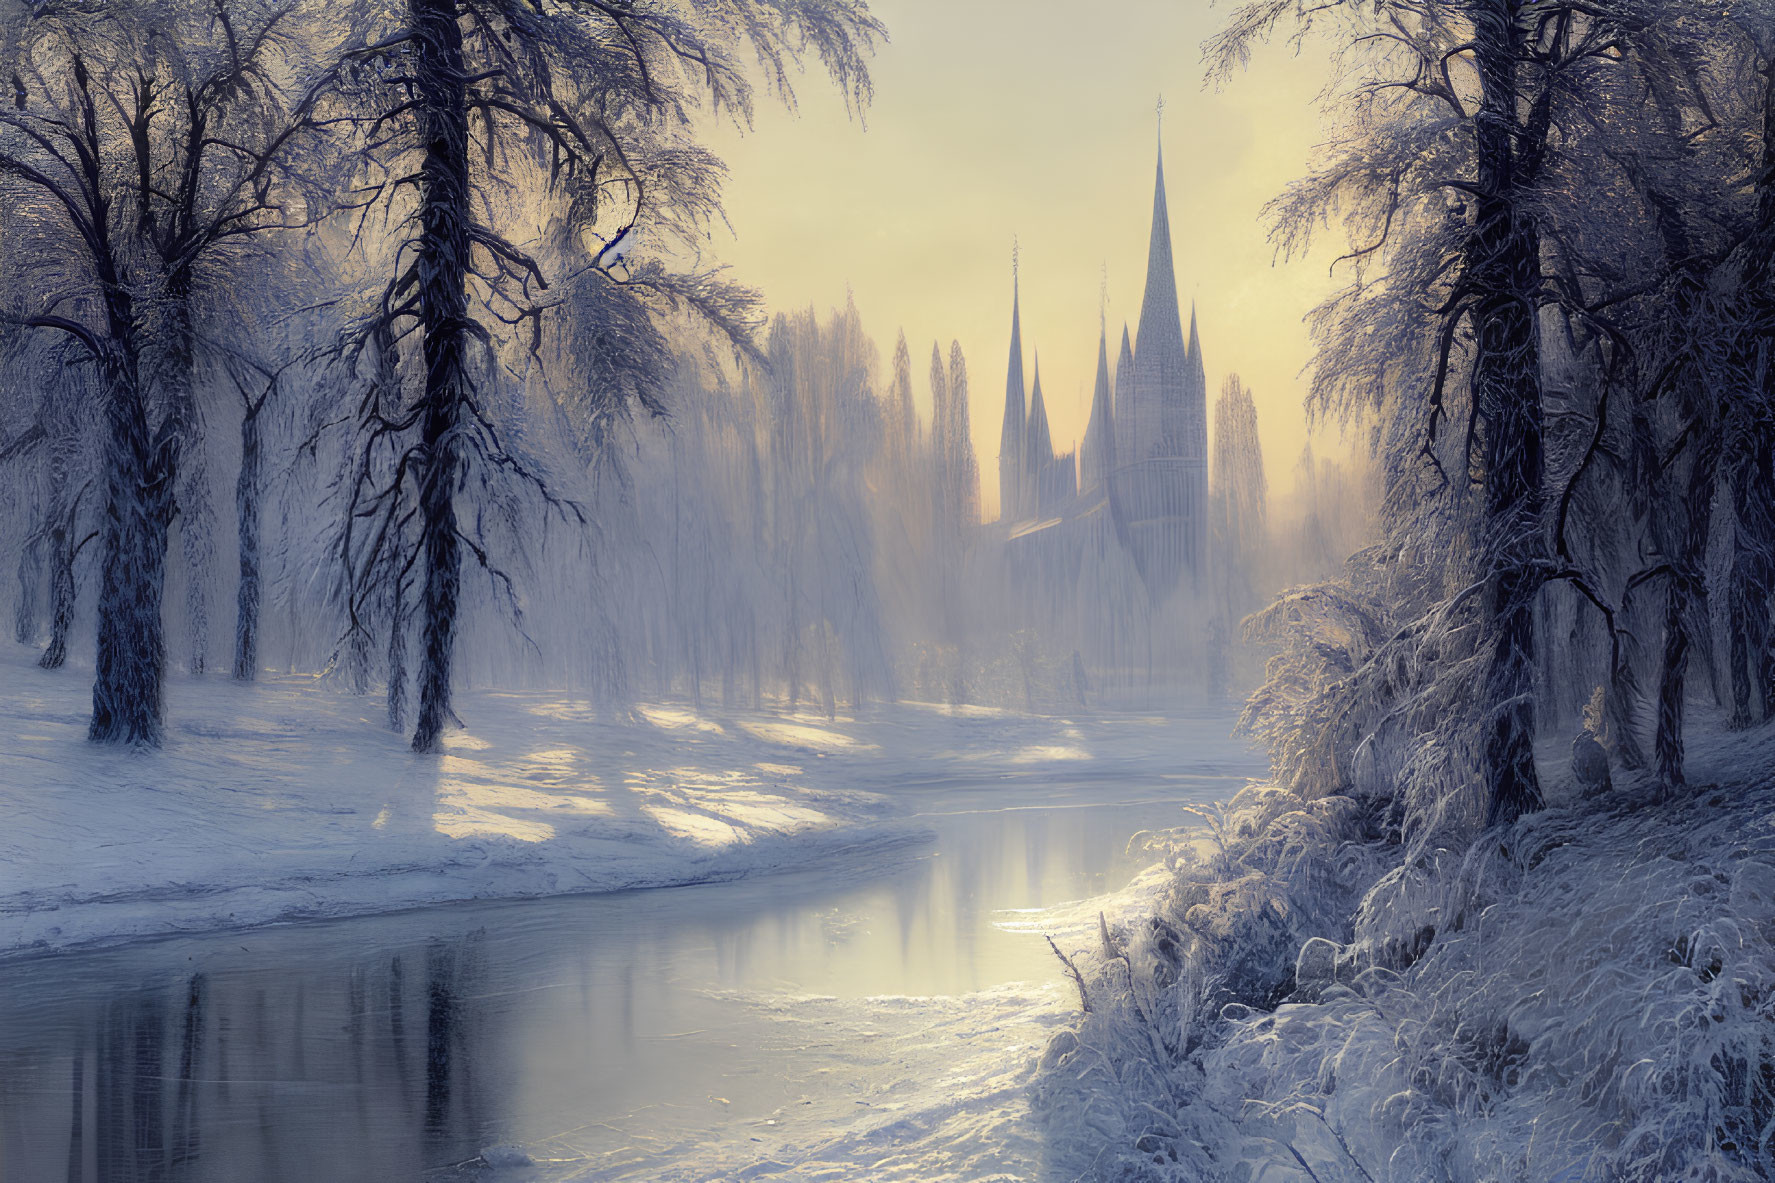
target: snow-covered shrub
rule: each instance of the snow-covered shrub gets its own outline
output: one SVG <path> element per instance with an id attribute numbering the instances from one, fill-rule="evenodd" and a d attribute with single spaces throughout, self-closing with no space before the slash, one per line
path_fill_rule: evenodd
<path id="1" fill-rule="evenodd" d="M 1173 860 L 1174 875 L 1149 917 L 1128 925 L 1102 924 L 1090 947 L 1069 954 L 1086 1010 L 1077 1029 L 1060 1034 L 1047 1049 L 1033 1099 L 1063 1156 L 1065 1169 L 1087 1178 L 1192 1180 L 1223 1176 L 1243 1154 L 1236 1113 L 1204 1101 L 1215 1085 L 1203 1071 L 1204 1055 L 1247 1016 L 1268 1012 L 1296 992 L 1295 969 L 1299 949 L 1316 938 L 1342 949 L 1351 937 L 1344 922 L 1380 862 L 1367 848 L 1377 841 L 1369 814 L 1352 798 L 1331 795 L 1308 802 L 1285 790 L 1253 784 L 1221 808 L 1203 812 L 1211 848 L 1203 857 L 1182 846 Z"/>
<path id="2" fill-rule="evenodd" d="M 1348 792 L 1353 776 L 1347 759 L 1385 703 L 1373 699 L 1365 709 L 1353 709 L 1357 675 L 1372 654 L 1383 645 L 1390 630 L 1380 605 L 1354 590 L 1345 580 L 1289 590 L 1267 607 L 1249 617 L 1244 625 L 1247 640 L 1280 646 L 1267 665 L 1265 681 L 1247 702 L 1239 727 L 1267 745 L 1278 784 L 1304 798 Z"/>
<path id="3" fill-rule="evenodd" d="M 1075 957 L 1091 1010 L 1050 1048 L 1035 1099 L 1059 1146 L 1093 1142 L 1097 1156 L 1064 1164 L 1083 1179 L 1300 1179 L 1396 1182 L 1522 1180 L 1730 1183 L 1775 1177 L 1775 784 L 1750 770 L 1770 767 L 1769 735 L 1697 745 L 1697 769 L 1739 771 L 1736 781 L 1670 804 L 1647 782 L 1604 800 L 1578 798 L 1530 816 L 1459 853 L 1440 849 L 1407 859 L 1356 801 L 1334 798 L 1289 810 L 1277 790 L 1246 790 L 1216 819 L 1211 857 L 1184 863 L 1150 919 L 1113 929 Z"/>

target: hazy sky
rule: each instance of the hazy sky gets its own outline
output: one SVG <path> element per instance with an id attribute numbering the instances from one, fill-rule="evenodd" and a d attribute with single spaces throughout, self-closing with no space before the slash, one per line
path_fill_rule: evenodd
<path id="1" fill-rule="evenodd" d="M 801 83 L 799 114 L 761 106 L 755 132 L 713 138 L 733 170 L 727 193 L 734 237 L 717 234 L 716 254 L 779 309 L 841 306 L 850 290 L 887 366 L 898 329 L 904 328 L 913 352 L 916 395 L 928 420 L 927 367 L 932 340 L 959 339 L 968 360 L 973 434 L 981 461 L 984 510 L 997 516 L 996 462 L 1008 352 L 1013 234 L 1021 244 L 1025 367 L 1038 352 L 1055 447 L 1064 450 L 1081 437 L 1088 416 L 1103 279 L 1106 273 L 1112 361 L 1123 320 L 1136 330 L 1152 211 L 1156 99 L 1164 95 L 1163 141 L 1180 304 L 1197 303 L 1211 407 L 1226 373 L 1236 370 L 1254 390 L 1271 487 L 1284 488 L 1306 435 L 1301 371 L 1310 347 L 1301 317 L 1331 289 L 1324 259 L 1276 263 L 1259 213 L 1264 202 L 1305 169 L 1321 125 L 1312 102 L 1324 78 L 1323 62 L 1274 47 L 1221 90 L 1204 89 L 1199 46 L 1226 11 L 1203 0 L 1124 0 L 1112 9 L 1046 0 L 873 0 L 892 37 L 875 58 L 876 99 L 863 125 L 848 120 L 834 90 L 812 74 Z"/>

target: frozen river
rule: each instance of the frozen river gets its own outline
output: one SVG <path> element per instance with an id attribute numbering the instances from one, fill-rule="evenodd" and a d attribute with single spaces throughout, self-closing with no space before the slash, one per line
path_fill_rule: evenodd
<path id="1" fill-rule="evenodd" d="M 1127 847 L 1136 832 L 1186 824 L 1181 805 L 1229 797 L 1260 764 L 1225 738 L 1226 718 L 1170 724 L 1171 769 L 1065 780 L 987 777 L 903 786 L 895 795 L 929 840 L 869 859 L 728 884 L 424 910 L 389 916 L 170 940 L 0 965 L 0 1177 L 9 1180 L 347 1180 L 983 1179 L 1039 1176 L 1043 1149 L 1021 1106 L 1032 1058 L 1072 1004 L 1043 932 L 1063 933 L 1096 913 L 1078 902 L 1122 889 L 1153 857 Z"/>

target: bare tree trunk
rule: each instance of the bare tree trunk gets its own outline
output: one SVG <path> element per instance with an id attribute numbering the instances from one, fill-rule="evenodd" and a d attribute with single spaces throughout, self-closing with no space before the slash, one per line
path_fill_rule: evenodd
<path id="1" fill-rule="evenodd" d="M 15 603 L 14 624 L 15 640 L 20 644 L 33 644 L 37 638 L 39 626 L 41 589 L 43 572 L 42 551 L 48 523 L 44 527 L 34 531 L 21 552 L 17 570 L 19 593 Z"/>
<path id="2" fill-rule="evenodd" d="M 1624 655 L 1618 668 L 1612 671 L 1610 685 L 1605 696 L 1605 706 L 1608 714 L 1611 745 L 1615 756 L 1625 769 L 1636 770 L 1645 767 L 1645 754 L 1636 730 L 1635 708 L 1640 700 L 1640 691 L 1631 658 Z"/>
<path id="3" fill-rule="evenodd" d="M 388 723 L 391 730 L 398 732 L 404 728 L 407 709 L 407 610 L 405 602 L 405 587 L 404 556 L 406 552 L 405 531 L 399 524 L 398 511 L 395 527 L 392 569 L 389 579 L 389 632 L 387 650 L 387 683 L 386 694 Z"/>
<path id="4" fill-rule="evenodd" d="M 255 680 L 258 667 L 258 634 L 261 603 L 260 503 L 261 437 L 258 418 L 262 403 L 247 407 L 241 426 L 241 461 L 236 488 L 239 564 L 236 630 L 232 675 L 235 680 Z"/>
<path id="5" fill-rule="evenodd" d="M 1770 473 L 1775 461 L 1775 439 L 1761 422 L 1741 422 L 1733 434 L 1738 437 L 1729 484 L 1732 501 L 1733 553 L 1728 577 L 1730 678 L 1732 702 L 1730 726 L 1741 729 L 1768 720 L 1775 711 L 1775 654 L 1770 618 L 1771 597 L 1775 594 L 1775 480 Z M 1728 412 L 1741 421 L 1753 417 L 1736 401 Z"/>
<path id="6" fill-rule="evenodd" d="M 1764 425 L 1759 432 L 1757 457 L 1759 488 L 1753 504 L 1758 514 L 1758 563 L 1751 602 L 1744 607 L 1752 651 L 1756 659 L 1761 705 L 1756 718 L 1759 723 L 1775 718 L 1775 632 L 1770 619 L 1771 597 L 1775 595 L 1775 515 L 1775 435 Z M 1769 400 L 1775 393 L 1765 386 L 1764 405 L 1770 405 Z M 1775 358 L 1768 358 L 1769 364 L 1775 364 Z"/>
<path id="7" fill-rule="evenodd" d="M 1472 317 L 1476 348 L 1472 389 L 1484 426 L 1485 540 L 1490 562 L 1483 599 L 1489 650 L 1483 701 L 1490 718 L 1483 748 L 1488 794 L 1488 824 L 1508 824 L 1544 805 L 1534 758 L 1535 602 L 1539 584 L 1533 568 L 1542 548 L 1543 416 L 1535 294 L 1541 285 L 1538 231 L 1519 194 L 1532 182 L 1547 123 L 1546 95 L 1530 107 L 1527 129 L 1518 121 L 1523 99 L 1517 88 L 1516 67 L 1524 49 L 1514 0 L 1474 4 L 1474 58 L 1483 94 L 1473 125 L 1477 149 L 1476 214 L 1467 247 L 1466 276 L 1475 293 Z"/>
<path id="8" fill-rule="evenodd" d="M 51 638 L 37 664 L 45 670 L 59 669 L 65 664 L 68 641 L 75 615 L 77 592 L 75 562 L 86 540 L 77 540 L 79 531 L 79 505 L 84 496 L 84 488 L 69 496 L 71 451 L 76 447 L 71 430 L 61 430 L 51 446 L 49 456 L 49 503 L 53 516 L 50 536 Z"/>
<path id="9" fill-rule="evenodd" d="M 1743 334 L 1734 369 L 1748 380 L 1753 397 L 1733 401 L 1729 411 L 1741 421 L 1736 434 L 1741 445 L 1732 476 L 1734 540 L 1730 582 L 1732 726 L 1743 727 L 1775 716 L 1775 634 L 1770 625 L 1770 601 L 1775 592 L 1775 435 L 1760 417 L 1775 400 L 1775 260 L 1770 257 L 1775 251 L 1775 67 L 1765 67 L 1761 161 L 1756 176 L 1758 207 L 1754 230 L 1745 247 L 1747 264 L 1741 278 L 1743 306 L 1750 332 Z M 1760 710 L 1751 704 L 1753 676 L 1761 698 Z"/>
<path id="10" fill-rule="evenodd" d="M 203 453 L 203 426 L 194 391 L 194 331 L 190 314 L 189 275 L 183 271 L 170 281 L 166 311 L 166 353 L 159 372 L 170 406 L 170 421 L 180 457 L 175 499 L 180 523 L 181 556 L 186 569 L 185 612 L 188 640 L 187 666 L 192 674 L 206 673 L 209 637 L 209 593 L 214 559 L 214 516 Z"/>
<path id="11" fill-rule="evenodd" d="M 372 637 L 367 627 L 354 627 L 349 632 L 347 639 L 346 674 L 350 692 L 358 697 L 369 693 L 372 658 Z"/>
<path id="12" fill-rule="evenodd" d="M 1673 556 L 1675 568 L 1667 580 L 1665 643 L 1659 697 L 1659 716 L 1655 744 L 1655 772 L 1667 790 L 1684 785 L 1684 723 L 1687 665 L 1695 638 L 1693 620 L 1705 581 L 1706 548 L 1711 525 L 1711 506 L 1715 471 L 1712 448 L 1697 439 L 1685 499 L 1680 503 L 1684 526 L 1679 555 Z"/>
<path id="13" fill-rule="evenodd" d="M 1677 407 L 1687 432 L 1688 480 L 1680 492 L 1664 473 L 1656 473 L 1654 488 L 1671 517 L 1663 530 L 1654 508 L 1654 538 L 1672 568 L 1667 580 L 1663 659 L 1660 674 L 1658 722 L 1654 745 L 1655 773 L 1667 790 L 1684 785 L 1684 723 L 1689 659 L 1697 647 L 1706 658 L 1712 649 L 1712 632 L 1708 621 L 1707 554 L 1720 439 L 1712 402 L 1693 363 L 1678 367 L 1672 374 Z M 1646 191 L 1673 277 L 1669 294 L 1671 318 L 1678 327 L 1693 324 L 1704 295 L 1706 278 L 1699 270 L 1680 204 L 1655 188 Z"/>
<path id="14" fill-rule="evenodd" d="M 37 664 L 45 670 L 59 669 L 65 664 L 68 638 L 72 625 L 76 604 L 76 585 L 74 564 L 80 546 L 72 538 L 77 528 L 75 508 L 69 507 L 56 523 L 50 534 L 51 558 L 50 576 L 52 608 L 52 627 L 51 638 Z"/>
<path id="15" fill-rule="evenodd" d="M 155 746 L 161 742 L 165 647 L 162 611 L 168 532 L 173 513 L 179 442 L 177 416 L 151 430 L 143 383 L 136 306 L 109 240 L 110 205 L 93 150 L 84 168 L 92 226 L 93 252 L 106 320 L 105 333 L 92 344 L 100 370 L 106 415 L 104 516 L 101 532 L 101 583 L 97 614 L 98 631 L 89 740 Z M 97 145 L 96 116 L 83 67 L 76 61 L 75 78 L 81 93 L 84 143 Z"/>
<path id="16" fill-rule="evenodd" d="M 417 267 L 425 372 L 421 446 L 423 462 L 419 501 L 424 558 L 423 637 L 419 676 L 419 711 L 412 748 L 424 753 L 439 749 L 442 730 L 451 717 L 451 672 L 460 582 L 461 553 L 453 495 L 461 467 L 456 433 L 466 391 L 465 352 L 469 319 L 466 274 L 469 255 L 470 200 L 468 162 L 467 82 L 457 0 L 408 0 L 415 38 L 413 69 L 425 152 L 420 174 L 421 207 Z"/>
<path id="17" fill-rule="evenodd" d="M 1729 726 L 1734 729 L 1748 728 L 1758 716 L 1753 704 L 1753 673 L 1761 663 L 1761 652 L 1767 642 L 1766 605 L 1762 621 L 1756 620 L 1758 601 L 1766 601 L 1768 588 L 1761 586 L 1764 563 L 1759 562 L 1753 523 L 1760 510 L 1752 504 L 1752 479 L 1749 470 L 1755 462 L 1746 446 L 1734 459 L 1730 482 L 1733 505 L 1733 557 L 1728 579 L 1729 654 L 1731 699 Z"/>
<path id="18" fill-rule="evenodd" d="M 1739 368 L 1750 377 L 1756 401 L 1764 416 L 1775 402 L 1775 257 L 1775 154 L 1775 62 L 1764 62 L 1763 120 L 1761 154 L 1755 182 L 1758 198 L 1756 228 L 1749 243 L 1743 293 L 1752 331 L 1743 338 L 1745 355 Z M 1755 561 L 1750 603 L 1745 605 L 1762 698 L 1759 721 L 1775 718 L 1775 632 L 1769 620 L 1771 594 L 1775 594 L 1775 433 L 1764 418 L 1758 417 L 1752 430 L 1755 488 L 1747 491 L 1746 502 Z"/>
<path id="19" fill-rule="evenodd" d="M 162 683 L 164 668 L 164 638 L 161 610 L 177 442 L 166 431 L 152 437 L 136 373 L 132 345 L 115 343 L 133 330 L 116 328 L 111 347 L 133 356 L 107 359 L 108 431 L 105 461 L 107 479 L 95 681 L 89 739 L 98 742 L 124 742 L 157 746 L 162 736 Z"/>

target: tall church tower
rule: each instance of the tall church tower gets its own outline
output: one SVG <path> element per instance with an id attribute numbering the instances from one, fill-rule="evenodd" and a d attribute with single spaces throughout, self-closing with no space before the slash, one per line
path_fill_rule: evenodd
<path id="1" fill-rule="evenodd" d="M 1179 589 L 1186 575 L 1198 575 L 1205 555 L 1203 524 L 1207 510 L 1206 394 L 1192 316 L 1192 343 L 1185 343 L 1177 295 L 1161 147 L 1157 161 L 1146 283 L 1133 353 L 1131 382 L 1126 382 L 1119 364 L 1114 409 L 1117 450 L 1111 488 L 1118 526 L 1156 603 Z"/>
<path id="2" fill-rule="evenodd" d="M 1017 270 L 1014 262 L 1013 313 L 1004 413 L 998 462 L 1000 491 L 1000 522 L 1017 522 L 1030 512 L 1025 488 L 1027 458 L 1025 392 L 1021 353 L 1020 315 Z"/>

